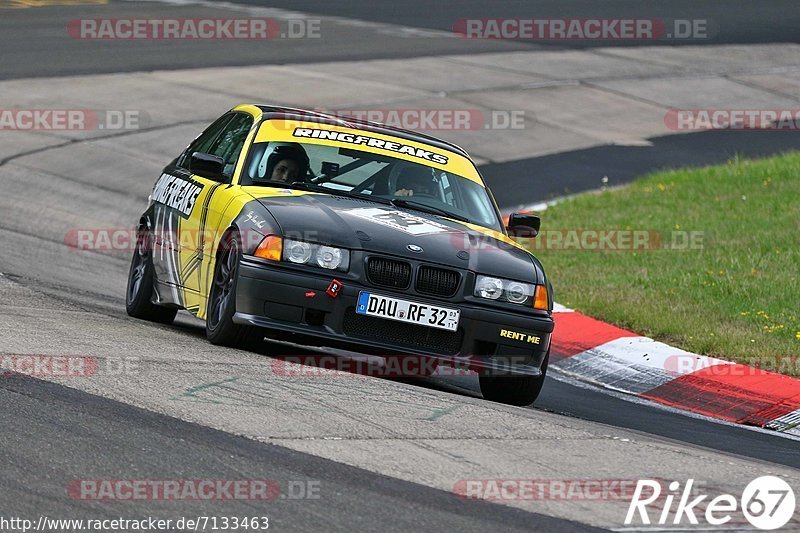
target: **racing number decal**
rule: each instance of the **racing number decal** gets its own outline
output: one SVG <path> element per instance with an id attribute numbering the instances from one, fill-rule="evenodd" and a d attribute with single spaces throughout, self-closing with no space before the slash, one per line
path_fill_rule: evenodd
<path id="1" fill-rule="evenodd" d="M 408 219 L 398 212 L 388 212 L 390 213 L 376 215 L 375 218 L 386 222 L 390 224 L 393 224 L 401 226 L 405 228 L 409 228 L 414 225 L 422 224 L 418 221 Z"/>
<path id="2" fill-rule="evenodd" d="M 377 208 L 359 208 L 347 210 L 347 213 L 370 221 L 379 224 L 413 235 L 418 235 L 440 233 L 451 231 L 447 226 L 412 214 L 396 210 Z"/>

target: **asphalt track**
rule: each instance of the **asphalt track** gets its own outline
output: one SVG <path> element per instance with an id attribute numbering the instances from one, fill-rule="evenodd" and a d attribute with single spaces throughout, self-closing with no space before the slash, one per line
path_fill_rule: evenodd
<path id="1" fill-rule="evenodd" d="M 663 136 L 650 139 L 651 146 L 624 146 L 608 145 L 551 154 L 529 159 L 482 165 L 481 169 L 501 205 L 513 206 L 519 203 L 519 196 L 514 192 L 525 186 L 533 168 L 537 179 L 537 192 L 539 196 L 533 202 L 550 199 L 599 188 L 604 177 L 613 176 L 614 184 L 624 184 L 649 173 L 664 169 L 721 164 L 735 157 L 763 157 L 800 148 L 800 137 L 797 133 L 773 132 L 711 131 Z"/>
<path id="2" fill-rule="evenodd" d="M 179 0 L 164 2 L 111 0 L 108 5 L 54 6 L 26 9 L 3 9 L 0 3 L 0 80 L 8 79 L 251 65 L 271 65 L 406 58 L 452 54 L 475 54 L 537 49 L 588 48 L 602 46 L 650 46 L 664 43 L 645 41 L 590 41 L 553 43 L 462 39 L 452 36 L 453 20 L 471 17 L 605 17 L 706 18 L 717 21 L 720 30 L 717 38 L 674 42 L 669 44 L 704 45 L 735 43 L 800 42 L 800 10 L 792 1 L 754 2 L 679 2 L 643 4 L 632 0 L 592 2 L 582 0 L 537 2 L 534 12 L 528 3 L 509 0 L 491 3 L 468 1 L 429 6 L 416 0 L 380 3 L 376 2 L 281 1 L 239 0 L 224 4 L 207 1 L 196 3 Z M 660 169 L 721 163 L 736 155 L 757 157 L 800 148 L 800 132 L 772 132 L 720 131 L 649 138 L 651 146 L 621 146 L 612 144 L 485 165 L 483 169 L 501 207 L 519 204 L 514 192 L 535 174 L 538 184 L 537 201 L 597 188 L 603 176 L 612 176 L 615 184 L 623 184 L 638 176 Z M 230 40 L 207 42 L 181 41 L 129 41 L 64 39 L 65 28 L 79 13 L 82 18 L 127 17 L 173 18 L 190 16 L 198 18 L 294 15 L 299 18 L 320 16 L 321 38 L 271 40 L 266 42 Z"/>
<path id="3" fill-rule="evenodd" d="M 269 516 L 271 528 L 279 530 L 313 531 L 334 530 L 401 530 L 438 531 L 442 524 L 461 530 L 487 530 L 501 523 L 506 531 L 554 530 L 595 531 L 592 527 L 490 503 L 457 499 L 450 493 L 391 478 L 277 446 L 266 445 L 53 384 L 20 376 L 6 376 L 0 385 L 0 400 L 5 407 L 0 415 L 3 424 L 2 490 L 1 516 L 52 517 L 83 519 L 143 518 L 147 516 L 176 520 L 182 517 L 213 516 Z M 79 505 L 64 491 L 63 479 L 85 479 L 88 472 L 101 472 L 118 480 L 130 475 L 126 464 L 137 465 L 137 479 L 163 479 L 171 477 L 190 479 L 241 479 L 244 471 L 249 479 L 282 480 L 280 494 L 267 501 L 180 502 L 85 503 Z M 37 453 L 27 453 L 34 441 Z"/>
<path id="4" fill-rule="evenodd" d="M 381 3 L 364 0 L 341 2 L 329 2 L 325 0 L 234 0 L 240 4 L 261 6 L 266 5 L 311 13 L 363 19 L 372 21 L 445 31 L 451 31 L 457 18 L 623 18 L 686 19 L 705 19 L 717 32 L 712 38 L 701 41 L 715 44 L 736 43 L 797 42 L 800 37 L 797 29 L 800 22 L 800 11 L 792 0 L 769 1 L 756 4 L 743 0 L 723 2 L 684 0 L 675 0 L 668 2 L 643 2 L 635 0 L 541 0 L 534 2 L 515 0 L 502 0 L 490 2 L 479 0 L 463 0 L 432 5 L 421 0 L 403 0 Z M 585 40 L 568 42 L 560 41 L 545 42 L 551 46 L 585 47 L 606 46 L 645 46 L 652 43 L 636 41 Z M 674 44 L 699 44 L 695 42 L 676 40 Z"/>
<path id="5" fill-rule="evenodd" d="M 483 403 L 469 384 L 424 381 L 356 380 L 341 388 L 271 378 L 269 398 L 255 400 L 264 389 L 237 390 L 230 401 L 175 403 L 199 383 L 232 375 L 241 380 L 270 368 L 267 354 L 297 349 L 269 342 L 256 352 L 211 349 L 196 322 L 183 316 L 174 327 L 162 327 L 131 320 L 124 315 L 123 287 L 128 258 L 110 254 L 78 254 L 63 250 L 63 230 L 85 220 L 125 226 L 141 208 L 152 180 L 124 181 L 137 173 L 130 163 L 119 162 L 122 178 L 96 171 L 99 165 L 111 165 L 107 152 L 114 142 L 79 142 L 18 157 L 14 149 L 0 167 L 5 193 L 0 201 L 0 295 L 0 353 L 92 353 L 142 357 L 142 371 L 133 376 L 101 376 L 92 381 L 58 384 L 9 375 L 0 380 L 2 468 L 0 516 L 117 517 L 259 514 L 264 510 L 282 529 L 303 531 L 329 529 L 444 530 L 590 530 L 587 526 L 504 505 L 459 500 L 439 482 L 438 462 L 422 458 L 433 450 L 442 464 L 459 460 L 475 477 L 532 476 L 531 457 L 544 477 L 638 475 L 664 468 L 678 476 L 699 475 L 723 489 L 757 473 L 786 472 L 796 480 L 800 461 L 797 441 L 688 416 L 602 393 L 552 376 L 535 408 L 517 409 Z M 22 19 L 1 18 L 4 78 L 166 68 L 262 61 L 340 59 L 382 57 L 374 43 L 386 36 L 367 32 L 364 40 L 328 50 L 286 51 L 244 57 L 235 49 L 223 49 L 218 56 L 154 45 L 145 52 L 111 46 L 98 54 L 81 56 L 72 46 L 56 47 L 45 38 L 68 12 L 55 6 L 38 13 L 32 9 L 13 12 Z M 69 480 L 92 478 L 261 478 L 320 481 L 324 490 L 319 500 L 281 500 L 265 507 L 246 502 L 208 504 L 164 502 L 116 503 L 79 502 L 64 495 Z M 653 147 L 613 147 L 537 158 L 562 172 L 565 165 L 589 165 L 592 160 L 619 169 L 631 178 L 643 171 L 696 157 L 712 163 L 738 150 L 745 138 L 735 134 L 662 137 Z M 414 427 L 425 423 L 391 420 L 400 414 L 385 407 L 405 399 L 408 412 L 429 404 L 446 422 L 448 409 L 464 409 L 458 421 L 435 431 Z M 135 155 L 152 167 L 166 160 L 165 130 L 142 131 L 120 159 Z M 617 514 L 593 518 L 596 510 L 574 503 L 564 508 L 542 506 L 543 512 L 586 522 L 621 525 Z M 792 147 L 792 135 L 760 135 L 744 143 L 760 154 Z M 408 40 L 401 55 L 447 51 L 447 42 L 432 37 Z M 520 455 L 501 467 L 497 456 L 470 449 L 471 432 L 489 452 L 506 445 Z M 290 8 L 328 14 L 332 3 L 294 3 Z M 793 20 L 753 7 L 753 20 Z M 360 9 L 355 13 L 384 23 L 392 14 Z M 168 16 L 176 8 L 153 3 L 149 16 Z M 442 28 L 448 18 L 440 13 L 418 26 Z M 476 52 L 528 44 L 479 43 Z M 742 26 L 741 43 L 767 38 Z M 528 160 L 504 163 L 510 176 L 532 162 Z M 401 455 L 415 449 L 421 456 L 387 458 L 385 452 L 393 448 Z M 571 192 L 596 185 L 593 179 L 567 185 Z M 174 134 L 182 138 L 201 125 L 189 123 Z M 429 441 L 455 439 L 446 452 Z M 530 202 L 564 192 L 541 190 Z M 371 451 L 381 458 L 359 463 Z M 327 427 L 325 418 L 336 420 L 342 427 Z M 518 436 L 512 427 L 525 427 L 525 436 Z M 420 472 L 407 464 L 416 462 L 425 466 Z M 419 448 L 404 447 L 404 440 L 414 441 Z M 778 27 L 775 39 L 787 38 Z M 632 439 L 637 449 L 623 448 Z M 700 145 L 717 151 L 690 149 Z M 481 415 L 488 408 L 494 419 Z M 726 10 L 715 15 L 725 21 Z"/>
<path id="6" fill-rule="evenodd" d="M 612 46 L 645 46 L 658 43 L 647 41 L 561 41 L 548 43 L 517 41 L 466 40 L 453 37 L 452 29 L 456 19 L 513 17 L 564 18 L 640 17 L 672 19 L 706 19 L 713 22 L 720 32 L 712 39 L 677 41 L 669 44 L 689 45 L 740 43 L 799 42 L 800 10 L 792 0 L 779 0 L 755 3 L 744 0 L 724 2 L 682 0 L 674 2 L 639 2 L 635 0 L 569 1 L 550 0 L 534 4 L 515 0 L 488 2 L 477 0 L 432 4 L 416 0 L 377 2 L 366 0 L 331 2 L 324 0 L 278 1 L 238 0 L 232 3 L 248 7 L 280 8 L 294 12 L 323 15 L 324 38 L 288 41 L 203 43 L 150 42 L 133 45 L 123 42 L 88 43 L 80 40 L 63 41 L 60 36 L 75 11 L 68 7 L 48 6 L 48 17 L 41 17 L 36 9 L 3 10 L 0 22 L 0 43 L 3 51 L 0 78 L 44 76 L 163 69 L 176 69 L 253 64 L 299 63 L 336 60 L 414 57 L 452 53 L 475 53 L 516 49 Z M 120 18 L 140 16 L 144 13 L 152 17 L 173 17 L 185 14 L 178 0 L 170 4 L 112 1 L 115 16 Z M 194 17 L 214 16 L 220 3 L 207 2 L 192 8 Z M 108 6 L 80 6 L 86 15 L 107 13 Z M 340 17 L 368 22 L 373 24 L 340 24 L 329 17 Z M 417 33 L 401 28 L 418 28 Z"/>
<path id="7" fill-rule="evenodd" d="M 100 5 L 64 6 L 55 5 L 42 8 L 18 9 L 0 9 L 0 42 L 3 52 L 0 58 L 0 79 L 121 72 L 162 69 L 166 70 L 258 64 L 275 64 L 364 59 L 410 57 L 451 53 L 498 51 L 512 49 L 526 49 L 529 45 L 486 41 L 465 42 L 452 36 L 449 32 L 429 32 L 423 35 L 409 34 L 398 27 L 378 23 L 366 26 L 326 18 L 320 22 L 320 38 L 259 40 L 216 40 L 212 42 L 166 41 L 93 41 L 63 38 L 67 25 L 79 12 L 81 17 L 91 18 L 113 16 L 119 18 L 139 17 L 164 18 L 192 17 L 197 18 L 211 18 L 224 16 L 255 17 L 272 17 L 275 13 L 267 7 L 262 11 L 226 9 L 223 3 L 209 1 L 191 7 L 190 11 L 180 2 L 169 3 L 113 0 L 108 4 Z"/>

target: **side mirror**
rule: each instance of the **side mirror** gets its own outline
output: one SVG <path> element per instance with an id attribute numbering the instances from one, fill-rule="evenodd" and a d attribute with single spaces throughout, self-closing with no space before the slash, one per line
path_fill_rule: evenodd
<path id="1" fill-rule="evenodd" d="M 514 213 L 509 216 L 509 221 L 507 227 L 508 231 L 511 236 L 526 238 L 533 238 L 537 236 L 539 232 L 541 224 L 540 216 L 529 214 Z"/>
<path id="2" fill-rule="evenodd" d="M 225 181 L 228 179 L 224 174 L 224 160 L 220 157 L 205 153 L 199 152 L 194 152 L 191 157 L 189 167 L 190 172 L 196 175 L 217 181 Z"/>

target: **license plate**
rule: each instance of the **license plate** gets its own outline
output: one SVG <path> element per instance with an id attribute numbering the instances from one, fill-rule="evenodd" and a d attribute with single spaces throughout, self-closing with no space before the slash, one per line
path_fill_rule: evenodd
<path id="1" fill-rule="evenodd" d="M 379 317 L 397 321 L 416 324 L 456 332 L 460 317 L 460 310 L 412 302 L 375 294 L 361 290 L 356 308 L 357 314 Z"/>

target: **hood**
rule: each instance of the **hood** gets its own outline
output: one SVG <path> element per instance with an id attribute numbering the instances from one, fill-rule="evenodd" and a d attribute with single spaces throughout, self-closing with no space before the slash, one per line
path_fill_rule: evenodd
<path id="1" fill-rule="evenodd" d="M 334 246 L 414 259 L 521 281 L 544 284 L 544 275 L 539 264 L 530 253 L 515 246 L 506 236 L 482 227 L 461 223 L 419 211 L 341 196 L 320 194 L 302 194 L 280 197 L 262 197 L 257 199 L 274 217 L 285 237 L 327 244 Z"/>

